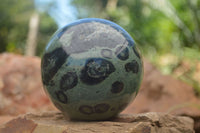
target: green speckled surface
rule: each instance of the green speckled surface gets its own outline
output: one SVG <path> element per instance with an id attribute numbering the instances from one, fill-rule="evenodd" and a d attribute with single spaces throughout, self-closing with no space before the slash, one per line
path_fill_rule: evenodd
<path id="1" fill-rule="evenodd" d="M 53 36 L 46 48 L 42 60 L 42 77 L 45 91 L 48 95 L 56 107 L 62 111 L 64 115 L 68 116 L 72 119 L 85 120 L 104 120 L 115 116 L 119 113 L 136 97 L 142 80 L 143 68 L 142 60 L 137 50 L 133 40 L 126 31 L 119 26 L 109 21 L 101 19 L 84 19 L 68 25 L 57 31 Z"/>

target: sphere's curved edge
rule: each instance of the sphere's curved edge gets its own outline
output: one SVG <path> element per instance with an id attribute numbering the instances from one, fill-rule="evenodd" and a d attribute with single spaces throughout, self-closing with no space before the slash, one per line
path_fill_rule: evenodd
<path id="1" fill-rule="evenodd" d="M 116 29 L 127 38 L 131 39 L 127 41 L 129 41 L 129 45 L 134 45 L 135 42 L 134 41 L 130 35 L 127 31 L 117 24 L 111 21 L 105 19 L 99 18 L 83 18 L 68 24 L 62 28 L 57 30 L 57 31 L 61 31 L 57 36 L 59 39 L 65 31 L 69 28 L 76 25 L 83 23 L 96 22 L 102 23 L 104 24 L 108 24 L 115 29 Z"/>

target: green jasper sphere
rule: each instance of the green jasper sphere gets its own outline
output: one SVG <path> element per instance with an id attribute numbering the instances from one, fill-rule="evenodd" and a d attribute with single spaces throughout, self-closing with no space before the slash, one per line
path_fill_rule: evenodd
<path id="1" fill-rule="evenodd" d="M 113 117 L 120 113 L 136 96 L 138 92 L 142 80 L 143 72 L 143 68 L 142 59 L 136 48 L 134 41 L 126 31 L 118 25 L 110 21 L 102 19 L 92 18 L 79 20 L 64 27 L 57 31 L 47 45 L 43 55 L 41 64 L 42 78 L 45 91 L 48 95 L 56 107 L 66 116 L 72 119 L 81 120 L 105 120 Z"/>

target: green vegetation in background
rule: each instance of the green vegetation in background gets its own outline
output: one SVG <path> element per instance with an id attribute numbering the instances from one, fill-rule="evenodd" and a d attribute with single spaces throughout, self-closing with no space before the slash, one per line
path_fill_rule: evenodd
<path id="1" fill-rule="evenodd" d="M 0 3 L 0 39 L 1 43 L 0 52 L 5 52 L 5 51 L 23 54 L 25 49 L 28 33 L 30 16 L 35 12 L 36 12 L 34 5 L 34 1 L 32 0 L 6 0 L 6 1 Z M 37 51 L 37 55 L 41 55 L 42 52 L 46 44 L 50 37 L 55 31 L 57 28 L 57 26 L 54 20 L 46 13 L 40 13 L 40 24 L 38 36 L 38 41 L 37 39 L 38 44 Z"/>

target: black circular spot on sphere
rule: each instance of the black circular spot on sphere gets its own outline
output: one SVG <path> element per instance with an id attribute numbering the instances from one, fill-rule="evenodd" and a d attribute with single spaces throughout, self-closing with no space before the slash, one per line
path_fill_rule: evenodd
<path id="1" fill-rule="evenodd" d="M 66 104 L 67 104 L 68 100 L 67 96 L 65 95 L 63 91 L 56 91 L 55 93 L 58 100 L 63 103 Z"/>
<path id="2" fill-rule="evenodd" d="M 61 78 L 60 85 L 61 90 L 67 91 L 65 90 L 71 89 L 76 86 L 78 82 L 78 78 L 75 72 L 69 72 L 67 73 Z"/>
<path id="3" fill-rule="evenodd" d="M 44 85 L 49 85 L 49 83 L 60 68 L 65 62 L 65 61 L 68 57 L 67 53 L 61 48 L 58 48 L 49 53 L 47 53 L 43 56 L 41 64 L 42 68 L 42 78 Z"/>
<path id="4" fill-rule="evenodd" d="M 92 58 L 87 60 L 85 65 L 81 72 L 80 78 L 83 83 L 91 85 L 97 84 L 101 82 L 107 78 L 111 73 L 115 71 L 115 67 L 114 66 L 111 62 L 101 58 Z"/>
<path id="5" fill-rule="evenodd" d="M 101 104 L 97 104 L 94 108 L 96 113 L 104 113 L 108 111 L 110 107 L 110 105 L 108 104 L 103 103 Z"/>
<path id="6" fill-rule="evenodd" d="M 138 73 L 139 69 L 139 65 L 136 60 L 134 60 L 130 62 L 125 64 L 125 68 L 126 72 L 128 72 L 132 71 L 134 73 Z"/>
<path id="7" fill-rule="evenodd" d="M 118 59 L 119 58 L 120 60 L 124 60 L 123 61 L 129 58 L 129 53 L 128 48 L 124 48 L 123 46 L 120 46 L 116 49 L 115 53 Z"/>
<path id="8" fill-rule="evenodd" d="M 81 113 L 89 115 L 94 113 L 93 110 L 94 109 L 90 106 L 86 105 L 83 105 L 79 107 L 79 110 Z"/>
<path id="9" fill-rule="evenodd" d="M 136 47 L 133 46 L 132 48 L 136 56 L 140 59 L 141 58 L 140 55 L 137 50 Z"/>
<path id="10" fill-rule="evenodd" d="M 111 92 L 114 93 L 119 93 L 123 90 L 124 86 L 123 82 L 117 81 L 112 84 Z"/>
<path id="11" fill-rule="evenodd" d="M 101 52 L 102 57 L 111 59 L 112 57 L 112 51 L 108 49 L 102 49 Z"/>

